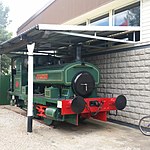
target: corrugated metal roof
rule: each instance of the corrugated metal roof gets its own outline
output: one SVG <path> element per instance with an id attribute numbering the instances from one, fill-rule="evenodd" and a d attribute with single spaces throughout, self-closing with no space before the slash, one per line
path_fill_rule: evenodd
<path id="1" fill-rule="evenodd" d="M 0 54 L 8 53 L 21 52 L 27 52 L 27 44 L 31 43 L 35 43 L 35 48 L 34 52 L 38 53 L 39 52 L 55 54 L 60 55 L 71 55 L 72 51 L 77 45 L 81 45 L 83 53 L 86 54 L 94 53 L 94 52 L 102 50 L 107 49 L 110 44 L 110 42 L 113 43 L 122 43 L 133 44 L 137 42 L 132 41 L 128 41 L 121 39 L 115 39 L 114 37 L 118 34 L 128 33 L 138 31 L 141 29 L 138 27 L 117 27 L 95 26 L 84 26 L 62 25 L 56 25 L 40 24 L 35 26 L 21 34 L 1 44 L 0 45 Z"/>

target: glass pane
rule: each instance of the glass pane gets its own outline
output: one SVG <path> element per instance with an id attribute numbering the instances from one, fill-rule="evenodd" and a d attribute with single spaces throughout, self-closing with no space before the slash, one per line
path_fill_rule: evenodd
<path id="1" fill-rule="evenodd" d="M 123 10 L 118 12 L 116 10 L 114 17 L 114 26 L 140 26 L 140 6 L 134 6 L 130 7 L 127 7 L 127 8 Z"/>
<path id="2" fill-rule="evenodd" d="M 90 21 L 91 22 L 90 25 L 95 26 L 109 26 L 109 20 L 108 13 L 107 15 L 101 16 Z"/>

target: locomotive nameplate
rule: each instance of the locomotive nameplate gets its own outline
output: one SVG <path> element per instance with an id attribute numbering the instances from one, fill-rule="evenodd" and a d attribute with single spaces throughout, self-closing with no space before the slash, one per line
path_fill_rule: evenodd
<path id="1" fill-rule="evenodd" d="M 39 80 L 47 80 L 48 78 L 48 74 L 36 74 L 36 79 Z"/>

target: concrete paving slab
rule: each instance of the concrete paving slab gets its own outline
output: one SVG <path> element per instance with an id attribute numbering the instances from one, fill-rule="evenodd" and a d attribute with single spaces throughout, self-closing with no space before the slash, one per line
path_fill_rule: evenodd
<path id="1" fill-rule="evenodd" d="M 91 150 L 146 150 L 150 150 L 150 137 L 145 136 L 141 134 L 141 132 L 137 129 L 131 128 L 108 122 L 104 122 L 96 121 L 92 120 L 86 121 L 78 126 L 77 127 L 66 123 L 57 124 L 56 128 L 42 124 L 35 120 L 33 122 L 33 133 L 26 133 L 26 124 L 27 118 L 22 115 L 25 112 L 18 108 L 10 106 L 0 106 L 0 150 L 34 150 L 32 149 L 41 150 L 49 149 L 52 150 L 86 150 L 84 149 Z M 11 110 L 16 110 L 14 111 Z"/>

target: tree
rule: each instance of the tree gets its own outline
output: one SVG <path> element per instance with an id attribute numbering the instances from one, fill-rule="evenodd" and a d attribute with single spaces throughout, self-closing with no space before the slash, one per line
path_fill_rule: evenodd
<path id="1" fill-rule="evenodd" d="M 7 25 L 8 26 L 10 22 L 10 20 L 8 20 L 8 15 L 9 9 L 8 7 L 4 7 L 2 3 L 0 1 L 0 43 L 1 43 L 11 38 L 12 34 L 13 33 L 8 32 L 6 29 Z M 10 60 L 8 56 L 4 54 L 3 54 L 1 58 L 1 70 L 2 68 L 1 72 L 4 74 L 8 74 L 10 65 Z"/>

